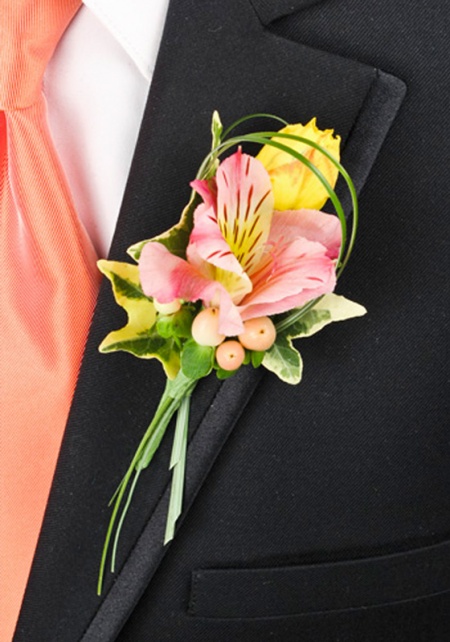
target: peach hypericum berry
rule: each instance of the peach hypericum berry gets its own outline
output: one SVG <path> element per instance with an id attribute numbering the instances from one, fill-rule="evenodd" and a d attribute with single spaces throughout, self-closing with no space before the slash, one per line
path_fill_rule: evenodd
<path id="1" fill-rule="evenodd" d="M 276 330 L 272 321 L 268 316 L 252 318 L 244 323 L 244 332 L 238 337 L 241 344 L 247 349 L 257 351 L 264 351 L 269 349 L 275 341 L 276 335 Z"/>
<path id="2" fill-rule="evenodd" d="M 217 346 L 223 342 L 225 338 L 225 335 L 219 333 L 219 309 L 212 307 L 202 310 L 195 318 L 192 325 L 192 336 L 196 343 L 203 346 Z"/>
<path id="3" fill-rule="evenodd" d="M 238 369 L 243 363 L 245 356 L 245 351 L 241 343 L 235 340 L 227 340 L 220 344 L 216 351 L 216 359 L 218 364 L 223 370 L 230 371 Z"/>

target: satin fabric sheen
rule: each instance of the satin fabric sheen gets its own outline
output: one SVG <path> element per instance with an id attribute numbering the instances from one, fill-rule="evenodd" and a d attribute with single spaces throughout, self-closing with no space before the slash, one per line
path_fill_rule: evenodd
<path id="1" fill-rule="evenodd" d="M 0 337 L 2 348 L 0 373 L 0 640 L 7 642 L 12 637 L 39 533 L 99 283 L 93 248 L 76 215 L 66 181 L 48 133 L 45 102 L 41 90 L 42 75 L 57 43 L 81 3 L 77 0 L 3 0 L 0 9 L 1 48 L 0 53 L 0 176 Z"/>

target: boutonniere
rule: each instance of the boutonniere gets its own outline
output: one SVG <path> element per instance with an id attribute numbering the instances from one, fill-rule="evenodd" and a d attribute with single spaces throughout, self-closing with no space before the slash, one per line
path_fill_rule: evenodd
<path id="1" fill-rule="evenodd" d="M 339 161 L 340 138 L 331 130 L 320 131 L 314 119 L 306 125 L 284 125 L 280 132 L 268 131 L 232 136 L 236 127 L 260 114 L 242 118 L 225 131 L 216 112 L 212 122 L 212 149 L 202 162 L 192 186 L 192 196 L 177 225 L 157 237 L 134 244 L 128 251 L 135 263 L 99 260 L 99 269 L 110 280 L 116 302 L 126 310 L 129 323 L 107 335 L 99 348 L 102 353 L 124 350 L 139 358 L 160 360 L 168 380 L 157 409 L 126 471 L 118 471 L 123 477 L 111 501 L 112 512 L 104 544 L 97 589 L 100 594 L 109 550 L 113 572 L 119 538 L 140 475 L 149 465 L 175 413 L 176 421 L 170 466 L 173 475 L 164 544 L 172 540 L 182 508 L 191 396 L 199 380 L 210 375 L 226 380 L 243 367 L 264 367 L 289 384 L 299 384 L 302 374 L 302 359 L 292 340 L 311 336 L 329 323 L 363 315 L 364 307 L 332 292 L 349 259 L 355 240 L 358 216 L 356 192 L 351 179 Z M 340 173 L 352 197 L 352 227 L 348 234 L 345 214 L 334 187 Z M 261 146 L 256 158 L 244 152 L 242 148 L 247 142 Z M 329 198 L 336 214 L 322 213 L 321 209 Z"/>

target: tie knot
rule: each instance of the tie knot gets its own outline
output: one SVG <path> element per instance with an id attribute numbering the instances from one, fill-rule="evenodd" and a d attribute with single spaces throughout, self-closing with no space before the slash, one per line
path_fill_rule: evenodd
<path id="1" fill-rule="evenodd" d="M 0 9 L 0 109 L 19 109 L 29 107 L 39 98 L 43 74 L 61 36 L 81 4 L 81 0 L 1 0 Z"/>

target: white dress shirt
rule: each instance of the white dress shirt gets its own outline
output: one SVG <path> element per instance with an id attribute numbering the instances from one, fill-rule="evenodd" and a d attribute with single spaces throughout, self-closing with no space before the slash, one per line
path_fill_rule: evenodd
<path id="1" fill-rule="evenodd" d="M 49 123 L 54 142 L 69 183 L 77 210 L 100 256 L 107 255 L 117 220 L 160 43 L 169 0 L 86 0 L 62 38 L 45 74 L 44 91 L 48 103 Z"/>

